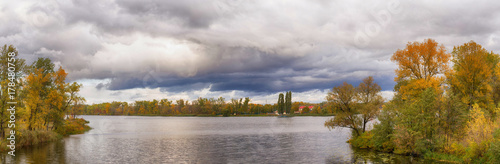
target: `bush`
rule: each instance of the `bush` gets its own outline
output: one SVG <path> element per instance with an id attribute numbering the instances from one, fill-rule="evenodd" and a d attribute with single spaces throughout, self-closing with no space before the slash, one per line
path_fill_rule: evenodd
<path id="1" fill-rule="evenodd" d="M 491 142 L 490 146 L 487 152 L 486 153 L 486 157 L 490 164 L 491 163 L 500 163 L 500 129 L 497 129 L 494 134 L 495 139 L 493 140 L 495 141 Z"/>
<path id="2" fill-rule="evenodd" d="M 493 131 L 494 127 L 492 122 L 487 118 L 485 117 L 484 113 L 477 104 L 475 104 L 470 114 L 470 121 L 467 122 L 466 131 L 467 135 L 464 139 L 465 143 L 467 146 L 465 154 L 462 159 L 466 162 L 471 162 L 474 160 L 485 160 L 481 157 L 484 157 L 494 139 L 493 135 Z M 494 150 L 491 151 L 494 153 Z"/>
<path id="3" fill-rule="evenodd" d="M 373 137 L 373 134 L 370 132 L 364 132 L 366 133 L 362 133 L 360 136 L 352 138 L 349 140 L 347 141 L 354 147 L 363 149 L 372 148 L 374 147 L 371 141 Z"/>
<path id="4" fill-rule="evenodd" d="M 445 148 L 445 152 L 449 154 L 452 154 L 460 156 L 464 156 L 466 152 L 466 148 L 461 144 L 456 142 L 453 142 L 450 146 Z"/>
<path id="5" fill-rule="evenodd" d="M 75 134 L 81 134 L 91 129 L 87 124 L 90 123 L 82 118 L 71 118 L 66 120 L 65 119 L 64 125 L 56 130 L 57 133 L 64 136 Z"/>
<path id="6" fill-rule="evenodd" d="M 392 135 L 393 137 L 395 123 L 394 120 L 395 115 L 394 108 L 394 103 L 390 103 L 385 106 L 384 107 L 378 119 L 379 119 L 379 123 L 374 125 L 374 129 L 371 131 L 373 135 L 372 140 L 373 147 L 378 151 L 388 152 L 392 152 L 394 149 L 394 143 L 392 140 Z"/>
<path id="7" fill-rule="evenodd" d="M 230 111 L 228 109 L 224 109 L 222 110 L 222 114 L 225 118 L 226 117 L 230 116 Z"/>

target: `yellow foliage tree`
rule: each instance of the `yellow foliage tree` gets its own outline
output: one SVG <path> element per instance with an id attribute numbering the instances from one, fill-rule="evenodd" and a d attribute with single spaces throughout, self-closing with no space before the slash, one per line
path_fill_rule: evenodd
<path id="1" fill-rule="evenodd" d="M 476 105 L 478 104 L 474 105 L 470 114 L 470 119 L 467 123 L 467 135 L 466 139 L 467 143 L 476 143 L 476 144 L 493 139 L 493 131 L 495 127 L 493 126 L 493 122 L 487 118 L 485 117 L 484 113 L 478 105 Z"/>
<path id="2" fill-rule="evenodd" d="M 16 99 L 11 99 L 9 92 L 13 92 L 8 88 L 13 89 L 17 92 L 20 92 L 21 86 L 20 82 L 25 68 L 25 59 L 18 58 L 18 53 L 15 47 L 11 45 L 9 46 L 5 45 L 0 48 L 0 86 L 1 92 L 4 94 L 0 94 L 0 138 L 5 137 L 5 133 L 8 126 L 8 122 L 10 119 L 11 113 L 7 110 L 12 105 L 7 103 L 13 101 L 17 102 L 19 97 L 13 97 Z M 24 112 L 20 110 L 15 113 L 16 117 L 20 117 Z M 15 76 L 9 76 L 9 73 L 13 73 L 11 72 L 15 72 Z M 14 86 L 9 86 L 9 82 L 11 84 L 17 84 Z M 14 127 L 9 129 L 11 130 L 15 128 Z M 14 68 L 14 70 L 11 69 Z"/>
<path id="3" fill-rule="evenodd" d="M 47 108 L 44 104 L 44 100 L 42 94 L 45 92 L 44 83 L 49 82 L 50 78 L 50 74 L 44 74 L 42 69 L 36 69 L 30 73 L 26 78 L 25 86 L 26 96 L 25 106 L 29 114 L 28 121 L 28 130 L 40 129 L 43 125 L 44 118 L 43 120 L 42 116 L 47 114 Z"/>
<path id="4" fill-rule="evenodd" d="M 423 42 L 409 42 L 404 50 L 398 49 L 390 59 L 398 64 L 398 69 L 395 70 L 397 76 L 395 80 L 398 84 L 396 90 L 402 97 L 404 99 L 417 96 L 426 88 L 432 87 L 436 91 L 441 91 L 440 86 L 444 79 L 437 76 L 449 70 L 448 63 L 450 56 L 443 45 L 438 45 L 438 43 L 431 39 L 427 39 Z"/>
<path id="5" fill-rule="evenodd" d="M 447 76 L 452 89 L 471 110 L 473 104 L 477 103 L 482 108 L 486 108 L 492 101 L 492 89 L 493 78 L 495 75 L 494 71 L 495 67 L 498 62 L 498 55 L 489 52 L 480 45 L 472 41 L 460 46 L 454 47 L 452 54 L 453 54 L 453 72 L 450 72 Z"/>
<path id="6" fill-rule="evenodd" d="M 139 110 L 138 113 L 139 114 L 143 115 L 144 113 L 145 115 L 145 110 L 144 106 L 141 105 Z"/>

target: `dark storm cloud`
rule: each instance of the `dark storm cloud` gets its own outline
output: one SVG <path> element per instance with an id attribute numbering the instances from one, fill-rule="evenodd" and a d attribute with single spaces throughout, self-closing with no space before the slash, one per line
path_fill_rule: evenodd
<path id="1" fill-rule="evenodd" d="M 175 92 L 198 90 L 209 87 L 213 91 L 237 90 L 255 93 L 273 93 L 286 90 L 305 91 L 316 89 L 329 89 L 346 81 L 355 85 L 371 74 L 384 90 L 392 90 L 395 65 L 389 59 L 393 52 L 404 47 L 408 41 L 421 41 L 427 38 L 433 38 L 449 47 L 473 40 L 498 53 L 499 45 L 500 6 L 491 1 L 417 1 L 413 2 L 399 1 L 266 1 L 247 1 L 237 0 L 215 1 L 190 0 L 182 1 L 135 1 L 131 0 L 77 1 L 54 1 L 45 2 L 1 3 L 2 9 L 0 20 L 11 23 L 0 26 L 0 42 L 16 45 L 22 55 L 32 61 L 38 57 L 48 57 L 68 70 L 70 80 L 89 79 L 106 79 L 110 81 L 96 85 L 96 89 L 119 90 L 139 88 L 160 88 L 164 91 Z M 363 44 L 356 42 L 356 37 L 360 34 L 366 36 Z"/>
<path id="2" fill-rule="evenodd" d="M 205 28 L 209 26 L 213 20 L 217 18 L 217 14 L 213 6 L 209 5 L 199 5 L 207 2 L 206 1 L 200 0 L 194 0 L 172 1 L 151 1 L 147 2 L 141 1 L 132 1 L 128 0 L 126 1 L 117 1 L 117 3 L 125 12 L 130 13 L 144 17 L 148 16 L 153 15 L 158 19 L 169 19 L 176 18 L 180 20 L 187 26 L 195 28 Z"/>

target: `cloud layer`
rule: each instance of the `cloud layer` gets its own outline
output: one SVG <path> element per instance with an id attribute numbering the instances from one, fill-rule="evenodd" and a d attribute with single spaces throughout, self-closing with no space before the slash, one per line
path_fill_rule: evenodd
<path id="1" fill-rule="evenodd" d="M 500 49 L 499 43 L 500 5 L 490 1 L 467 1 L 463 2 L 447 1 L 420 1 L 416 2 L 396 1 L 325 1 L 321 0 L 305 1 L 251 1 L 233 0 L 211 1 L 192 0 L 178 1 L 116 1 L 112 0 L 94 1 L 63 1 L 54 0 L 46 2 L 29 1 L 12 3 L 1 2 L 0 21 L 4 22 L 0 29 L 0 43 L 15 45 L 23 57 L 31 61 L 39 57 L 48 57 L 69 72 L 69 80 L 82 82 L 86 91 L 84 96 L 93 97 L 105 92 L 129 94 L 124 97 L 116 97 L 116 100 L 127 101 L 141 98 L 135 94 L 150 89 L 171 96 L 190 94 L 187 98 L 197 97 L 204 90 L 229 97 L 234 96 L 253 96 L 257 99 L 288 90 L 303 94 L 302 98 L 310 100 L 305 95 L 315 93 L 313 102 L 324 101 L 325 89 L 329 89 L 345 81 L 356 84 L 367 76 L 373 76 L 385 91 L 392 91 L 395 65 L 389 59 L 393 52 L 404 47 L 408 41 L 421 41 L 426 38 L 433 38 L 449 48 L 473 40 L 496 52 Z"/>

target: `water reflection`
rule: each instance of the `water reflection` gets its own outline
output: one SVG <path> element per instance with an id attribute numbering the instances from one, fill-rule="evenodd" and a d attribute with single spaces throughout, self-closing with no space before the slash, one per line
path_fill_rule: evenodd
<path id="1" fill-rule="evenodd" d="M 352 150 L 346 141 L 349 136 L 349 130 L 345 129 L 329 130 L 322 125 L 329 117 L 299 117 L 287 118 L 265 117 L 231 117 L 227 118 L 199 117 L 144 117 L 122 116 L 118 117 L 106 116 L 84 116 L 94 129 L 84 134 L 67 137 L 60 141 L 19 150 L 14 158 L 2 154 L 2 162 L 31 163 L 359 163 L 387 162 L 404 163 L 414 162 L 416 160 L 408 160 L 390 155 L 385 156 L 372 152 Z"/>

